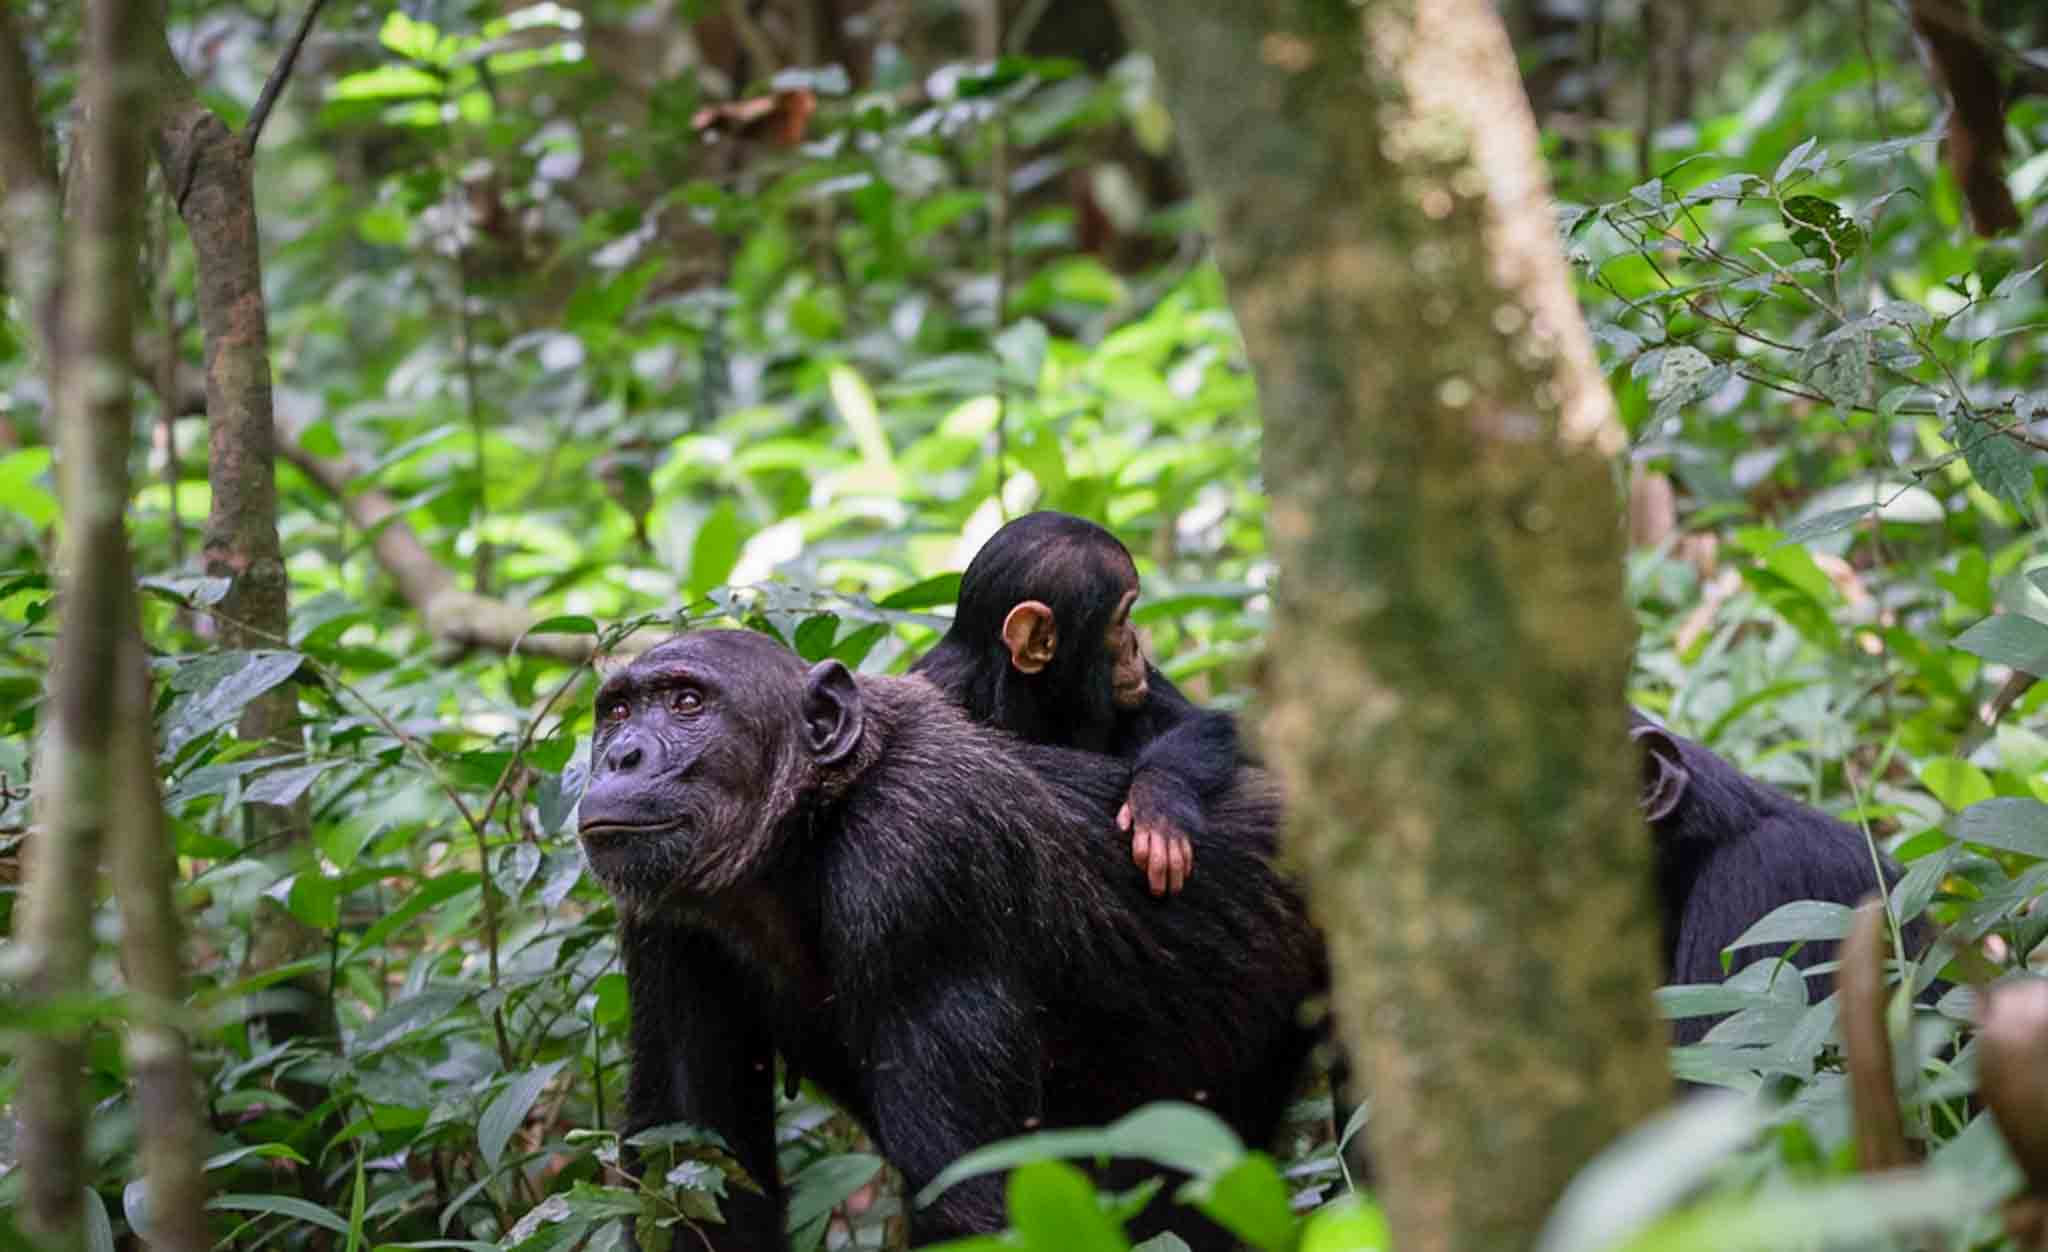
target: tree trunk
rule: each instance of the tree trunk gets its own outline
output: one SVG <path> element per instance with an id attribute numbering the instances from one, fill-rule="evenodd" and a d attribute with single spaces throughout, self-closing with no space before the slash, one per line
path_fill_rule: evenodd
<path id="1" fill-rule="evenodd" d="M 230 579 L 229 590 L 213 610 L 223 647 L 276 648 L 289 639 L 287 580 L 277 528 L 276 439 L 259 236 L 249 154 L 240 138 L 199 99 L 168 47 L 160 17 L 150 36 L 147 126 L 156 161 L 189 234 L 196 261 L 196 303 L 204 339 L 210 509 L 201 543 L 206 573 Z M 317 951 L 323 938 L 274 903 L 264 902 L 251 941 L 246 966 L 251 972 L 269 969 Z M 248 703 L 236 731 L 245 740 L 271 743 L 277 753 L 302 752 L 295 685 L 286 682 Z M 308 825 L 303 803 L 289 807 L 254 804 L 245 806 L 245 841 L 294 866 L 304 854 Z M 294 980 L 310 1006 L 303 1014 L 269 1014 L 273 1039 L 332 1033 L 320 980 Z"/>
<path id="2" fill-rule="evenodd" d="M 183 1252 L 207 1249 L 193 1072 L 184 1039 L 168 1022 L 181 1000 L 176 919 L 171 907 L 172 865 L 155 773 L 147 674 L 125 530 L 133 415 L 129 403 L 144 153 L 135 118 L 142 32 L 148 29 L 151 5 L 135 0 L 95 0 L 87 14 L 88 63 L 82 78 L 83 118 L 73 162 L 77 212 L 61 285 L 52 266 L 25 276 L 30 303 L 41 308 L 59 442 L 64 518 L 61 558 L 62 620 L 36 774 L 37 819 L 25 920 L 31 994 L 49 1002 L 76 1001 L 61 1017 L 84 1016 L 93 947 L 91 929 L 100 849 L 110 845 L 121 879 L 130 984 L 142 1018 L 130 1030 L 127 1049 L 138 1085 L 139 1131 L 151 1199 L 153 1246 Z M 18 1152 L 26 1178 L 25 1223 L 52 1248 L 84 1248 L 85 1138 L 81 1083 L 83 1032 L 71 1025 L 36 1035 L 24 1051 Z M 31 100 L 14 92 L 0 104 L 0 129 L 13 136 L 7 160 L 16 212 L 9 228 L 55 236 L 34 214 L 55 207 Z M 0 31 L 0 57 L 17 70 L 26 62 L 12 30 Z M 33 183 L 42 193 L 24 200 L 19 194 Z"/>
<path id="3" fill-rule="evenodd" d="M 1181 0 L 1173 5 L 1122 0 L 1127 23 L 1153 57 L 1199 188 L 1214 214 L 1217 251 L 1261 391 L 1272 547 L 1280 562 L 1264 740 L 1291 793 L 1290 837 L 1332 948 L 1335 1014 L 1374 1104 L 1369 1136 L 1402 1252 L 1528 1247 L 1564 1184 L 1602 1145 L 1666 1099 L 1671 1085 L 1651 1004 L 1659 954 L 1624 706 L 1630 635 L 1622 594 L 1623 537 L 1612 458 L 1623 443 L 1558 251 L 1533 124 L 1500 23 L 1485 0 Z"/>

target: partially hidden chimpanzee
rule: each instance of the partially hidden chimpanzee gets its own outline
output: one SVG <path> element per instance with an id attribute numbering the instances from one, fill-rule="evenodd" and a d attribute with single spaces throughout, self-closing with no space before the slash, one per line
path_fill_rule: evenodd
<path id="1" fill-rule="evenodd" d="M 1721 950 L 1777 907 L 1800 900 L 1820 900 L 1854 906 L 1877 888 L 1877 869 L 1862 833 L 1746 775 L 1707 748 L 1664 729 L 1632 709 L 1631 735 L 1643 752 L 1643 809 L 1652 832 L 1667 980 L 1679 984 L 1723 982 Z M 1815 942 L 1793 951 L 1789 962 L 1800 970 L 1837 959 L 1837 942 Z M 1732 954 L 1730 972 L 1757 961 L 1783 958 L 1789 944 L 1741 948 Z M 1674 1039 L 1681 1044 L 1697 1043 L 1719 1019 L 1695 1016 L 1674 1022 Z M 1929 936 L 1923 922 L 1906 927 L 1907 951 L 1923 949 Z M 1809 979 L 1809 997 L 1819 1000 L 1833 985 L 1832 976 Z M 1880 858 L 1887 886 L 1896 882 L 1901 872 L 1889 858 Z"/>
<path id="2" fill-rule="evenodd" d="M 1132 763 L 1130 791 L 1117 816 L 1118 827 L 1131 833 L 1132 856 L 1157 896 L 1181 890 L 1191 871 L 1193 849 L 1203 831 L 1205 803 L 1231 785 L 1241 763 L 1235 720 L 1228 714 L 1200 709 L 1175 688 L 1143 655 L 1130 613 L 1140 588 L 1131 553 L 1107 529 L 1081 518 L 1050 511 L 1027 514 L 1004 525 L 982 546 L 963 573 L 954 619 L 945 637 L 911 668 L 960 703 L 974 719 L 1039 743 L 1101 752 Z"/>
<path id="3" fill-rule="evenodd" d="M 1318 1032 L 1302 1024 L 1300 1005 L 1327 985 L 1322 949 L 1298 895 L 1270 866 L 1280 804 L 1264 774 L 1247 768 L 1208 802 L 1205 822 L 1188 832 L 1205 866 L 1172 908 L 1154 908 L 1109 831 L 1130 784 L 1131 764 L 1100 754 L 1030 744 L 981 726 L 920 677 L 855 677 L 834 660 L 811 667 L 763 635 L 710 630 L 664 642 L 606 681 L 599 692 L 590 784 L 580 804 L 580 834 L 589 866 L 617 902 L 631 1003 L 628 1131 L 682 1119 L 719 1132 L 767 1194 L 730 1190 L 723 1224 L 701 1232 L 711 1248 L 780 1247 L 783 1215 L 773 1139 L 772 1056 L 778 1051 L 863 1123 L 915 1192 L 969 1148 L 1037 1127 L 1099 1123 L 1153 1099 L 1191 1099 L 1209 1106 L 1254 1145 L 1270 1141 Z M 916 1242 L 1003 1226 L 1001 1182 L 988 1176 L 953 1187 L 911 1218 Z M 1195 1247 L 1229 1246 L 1228 1237 L 1183 1209 L 1172 1220 Z"/>

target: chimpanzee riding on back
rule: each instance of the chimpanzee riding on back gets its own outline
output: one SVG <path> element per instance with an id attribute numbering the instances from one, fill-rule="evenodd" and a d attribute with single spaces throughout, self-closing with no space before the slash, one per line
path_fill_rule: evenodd
<path id="1" fill-rule="evenodd" d="M 912 668 L 965 708 L 971 717 L 1037 743 L 1105 753 L 1133 763 L 1131 786 L 1117 824 L 1132 834 L 1132 859 L 1145 871 L 1154 895 L 1181 891 L 1192 868 L 1192 838 L 1203 829 L 1205 805 L 1228 786 L 1242 760 L 1234 718 L 1195 706 L 1144 658 L 1130 614 L 1140 588 L 1136 566 L 1128 550 L 1109 531 L 1087 520 L 1055 512 L 1036 512 L 1008 522 L 980 549 L 963 574 L 954 620 L 946 636 Z"/>

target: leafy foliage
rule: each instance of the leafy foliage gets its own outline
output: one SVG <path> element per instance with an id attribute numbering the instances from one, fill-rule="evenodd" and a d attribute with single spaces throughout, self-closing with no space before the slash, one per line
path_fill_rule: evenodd
<path id="1" fill-rule="evenodd" d="M 538 6 L 473 21 L 462 6 L 406 7 L 294 85 L 308 107 L 274 118 L 257 161 L 281 428 L 303 454 L 355 463 L 353 492 L 382 491 L 397 511 L 366 531 L 302 468 L 278 475 L 293 610 L 289 636 L 247 653 L 216 648 L 191 533 L 206 509 L 203 419 L 176 415 L 130 511 L 155 659 L 159 759 L 178 849 L 219 1233 L 249 1247 L 619 1248 L 630 1220 L 644 1248 L 679 1247 L 744 1175 L 722 1145 L 686 1127 L 640 1136 L 654 1166 L 637 1187 L 618 1169 L 626 997 L 608 900 L 582 876 L 571 819 L 585 772 L 592 671 L 440 641 L 376 562 L 379 538 L 402 527 L 466 587 L 534 610 L 533 634 L 621 642 L 634 624 L 732 619 L 867 670 L 901 669 L 934 635 L 964 559 L 1006 513 L 1037 505 L 1102 518 L 1132 542 L 1145 573 L 1139 617 L 1168 673 L 1211 702 L 1238 702 L 1265 628 L 1266 561 L 1254 387 L 1193 212 L 1156 170 L 1167 132 L 1141 59 L 1097 72 L 1065 57 L 876 54 L 858 87 L 843 68 L 784 68 L 754 87 L 681 42 L 663 45 L 682 72 L 644 73 L 633 5 Z M 1937 161 L 1926 80 L 1886 12 L 1870 40 L 1845 39 L 1832 12 L 1757 33 L 1631 175 L 1634 134 L 1610 124 L 1555 160 L 1563 233 L 1632 438 L 1631 469 L 1675 480 L 1681 511 L 1631 557 L 1639 702 L 1763 778 L 1866 827 L 1908 866 L 1894 909 L 1944 924 L 1951 948 L 1905 971 L 1920 986 L 1964 946 L 2009 972 L 2035 965 L 2048 880 L 2048 689 L 2012 681 L 2048 667 L 2048 578 L 2039 549 L 2044 285 L 2025 253 L 1964 234 L 1954 185 Z M 1666 1011 L 1734 1014 L 1674 1064 L 1684 1077 L 1769 1093 L 1776 1102 L 1697 1160 L 1634 1144 L 1621 1194 L 1655 1194 L 1658 1206 L 1596 1230 L 1630 1248 L 1807 1246 L 1814 1235 L 1940 1221 L 1966 1246 L 1990 1246 L 2013 1168 L 1987 1119 L 1972 1114 L 1967 990 L 1913 1011 L 1904 1095 L 1938 1183 L 1882 1198 L 1853 1180 L 1836 1018 L 1763 964 L 1714 989 L 1666 989 Z M 1150 1108 L 1105 1130 L 988 1149 L 952 1171 L 1008 1166 L 1016 1241 L 966 1245 L 1117 1249 L 1145 1194 L 1101 1197 L 1064 1158 L 1129 1153 L 1188 1170 L 1187 1198 L 1264 1250 L 1384 1247 L 1374 1206 L 1343 1197 L 1338 1162 L 1325 1141 L 1284 1168 L 1182 1110 Z M 18 306 L 0 325 L 0 827 L 15 849 L 54 620 L 49 533 L 60 522 L 42 385 Z M 860 1133 L 805 1088 L 783 1102 L 781 1153 L 799 1247 L 896 1238 L 902 1210 Z M 95 1247 L 146 1220 L 133 1175 L 136 1115 L 115 1030 L 131 1007 L 114 997 L 73 1010 L 105 1022 L 89 1047 Z M 269 62 L 261 22 L 238 9 L 181 5 L 177 47 L 220 36 L 209 96 L 239 122 Z M 192 258 L 176 239 L 148 277 L 173 314 L 155 333 L 196 361 Z M 303 747 L 278 755 L 234 734 L 248 700 L 295 682 Z M 2034 98 L 2010 114 L 2022 201 L 2048 177 L 2048 111 Z M 250 846 L 239 815 L 248 802 L 302 807 L 311 837 L 302 848 Z M 73 16 L 36 11 L 44 105 L 63 104 Z M 1798 905 L 1759 922 L 1749 941 L 1834 938 L 1839 915 Z M 319 938 L 313 956 L 267 964 L 261 939 L 283 917 Z M 1977 716 L 2002 685 L 2019 691 L 1988 734 Z M 1084 249 L 1097 211 L 1116 220 L 1119 243 Z M 0 999 L 13 1033 L 47 1024 Z"/>

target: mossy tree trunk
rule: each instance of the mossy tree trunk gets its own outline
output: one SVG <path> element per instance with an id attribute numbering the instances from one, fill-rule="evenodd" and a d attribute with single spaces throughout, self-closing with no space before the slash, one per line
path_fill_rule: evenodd
<path id="1" fill-rule="evenodd" d="M 104 849 L 112 866 L 123 919 L 123 958 L 132 1009 L 125 1047 L 135 1088 L 140 1155 L 148 1187 L 152 1246 L 172 1252 L 204 1252 L 212 1243 L 205 1220 L 197 1088 L 185 1040 L 174 1024 L 183 1002 L 178 921 L 171 892 L 176 870 L 155 770 L 149 685 L 125 526 L 134 417 L 130 403 L 144 150 L 136 119 L 144 34 L 161 20 L 148 0 L 93 0 L 86 10 L 87 61 L 79 90 L 82 116 L 71 163 L 74 216 L 60 274 L 48 258 L 23 277 L 25 300 L 37 310 L 54 397 L 64 515 L 60 563 L 63 617 L 38 744 L 33 838 L 22 929 L 27 990 L 62 1022 L 34 1035 L 23 1050 L 17 1152 L 24 1173 L 24 1224 L 49 1248 L 76 1249 L 87 1245 L 83 1019 L 89 1001 L 98 862 Z M 10 234 L 20 238 L 55 239 L 55 184 L 29 94 L 9 89 L 0 101 Z M 27 64 L 12 26 L 0 26 L 0 65 L 19 71 Z"/>
<path id="2" fill-rule="evenodd" d="M 1651 1003 L 1659 951 L 1624 703 L 1631 633 L 1621 591 L 1623 540 L 1613 459 L 1623 443 L 1560 257 L 1533 123 L 1501 25 L 1486 0 L 1121 0 L 1128 24 L 1153 57 L 1198 188 L 1214 216 L 1217 250 L 1262 395 L 1271 543 L 1280 563 L 1264 743 L 1291 790 L 1291 840 L 1332 947 L 1336 1014 L 1373 1106 L 1369 1140 L 1402 1252 L 1526 1248 L 1567 1180 L 1604 1144 L 1665 1100 L 1671 1084 Z"/>

